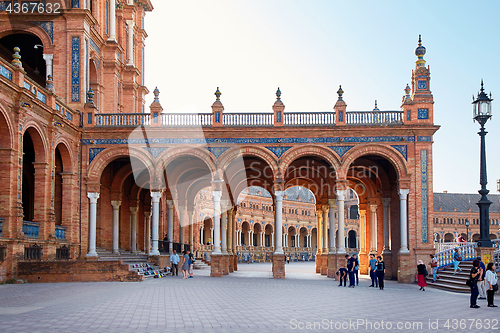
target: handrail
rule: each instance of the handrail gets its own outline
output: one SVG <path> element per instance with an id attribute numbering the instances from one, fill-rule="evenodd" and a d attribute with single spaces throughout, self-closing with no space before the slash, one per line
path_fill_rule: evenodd
<path id="1" fill-rule="evenodd" d="M 439 252 L 435 253 L 435 258 L 438 264 L 437 268 L 441 268 L 453 264 L 454 258 L 454 251 L 457 247 L 463 261 L 471 260 L 476 258 L 477 254 L 476 249 L 478 243 L 469 243 L 462 246 L 458 246 L 454 248 Z"/>
<path id="2" fill-rule="evenodd" d="M 462 246 L 474 243 L 475 242 L 441 242 L 443 243 L 438 243 L 438 246 L 436 252 L 441 252 L 449 249 L 453 249 L 458 246 Z"/>
<path id="3" fill-rule="evenodd" d="M 284 113 L 284 125 L 299 126 L 329 125 L 335 125 L 335 112 L 292 112 L 290 113 Z"/>
<path id="4" fill-rule="evenodd" d="M 274 113 L 223 113 L 223 126 L 246 126 L 250 125 L 255 126 L 272 126 L 274 123 Z"/>
<path id="5" fill-rule="evenodd" d="M 346 113 L 346 124 L 351 125 L 370 125 L 377 124 L 388 125 L 403 124 L 403 111 L 351 111 Z"/>
<path id="6" fill-rule="evenodd" d="M 212 126 L 212 114 L 207 113 L 199 114 L 194 114 L 172 113 L 161 114 L 161 119 L 162 125 L 167 126 Z"/>
<path id="7" fill-rule="evenodd" d="M 110 113 L 106 114 L 95 114 L 95 126 L 100 127 L 108 126 L 111 127 L 134 127 L 143 125 L 147 127 L 150 123 L 150 114 L 146 113 Z"/>
<path id="8" fill-rule="evenodd" d="M 67 228 L 63 226 L 56 225 L 55 228 L 55 233 L 56 239 L 61 240 L 65 240 L 66 238 Z"/>
<path id="9" fill-rule="evenodd" d="M 26 237 L 33 238 L 37 238 L 39 237 L 39 233 L 40 223 L 36 222 L 27 221 L 23 221 L 23 227 L 22 229 L 25 236 Z"/>

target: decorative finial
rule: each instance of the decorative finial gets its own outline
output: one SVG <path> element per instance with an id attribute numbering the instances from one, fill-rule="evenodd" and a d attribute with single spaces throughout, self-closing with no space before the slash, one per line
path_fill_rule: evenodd
<path id="1" fill-rule="evenodd" d="M 416 55 L 418 59 L 416 62 L 417 67 L 424 67 L 425 65 L 425 61 L 423 58 L 423 57 L 426 53 L 426 48 L 423 46 L 422 45 L 421 35 L 419 35 L 418 47 L 415 50 L 415 55 Z"/>
<path id="2" fill-rule="evenodd" d="M 220 100 L 221 92 L 219 91 L 219 87 L 217 87 L 217 89 L 215 93 L 216 99 L 218 101 Z"/>
<path id="3" fill-rule="evenodd" d="M 410 95 L 411 89 L 408 83 L 406 87 L 404 90 L 407 97 L 411 96 Z"/>
<path id="4" fill-rule="evenodd" d="M 281 101 L 280 96 L 281 98 L 281 92 L 279 86 L 276 92 L 276 96 L 278 101 Z"/>
<path id="5" fill-rule="evenodd" d="M 22 64 L 20 60 L 21 59 L 21 55 L 18 53 L 20 52 L 20 48 L 18 47 L 14 47 L 14 49 L 13 49 L 15 53 L 13 54 L 13 58 L 12 62 L 11 62 L 13 66 L 18 68 L 22 68 Z"/>
<path id="6" fill-rule="evenodd" d="M 481 81 L 481 87 L 480 91 L 483 92 L 484 90 L 484 83 L 482 78 Z"/>
<path id="7" fill-rule="evenodd" d="M 344 91 L 342 89 L 340 84 L 339 86 L 339 90 L 337 91 L 338 97 L 339 95 L 338 100 L 341 101 L 343 100 L 343 95 Z"/>
<path id="8" fill-rule="evenodd" d="M 154 96 L 154 101 L 152 102 L 159 102 L 159 96 L 160 92 L 158 88 L 156 86 L 153 92 Z"/>
<path id="9" fill-rule="evenodd" d="M 92 87 L 89 87 L 89 89 L 87 93 L 87 103 L 92 104 L 94 104 L 93 100 L 95 93 L 93 91 Z"/>
<path id="10" fill-rule="evenodd" d="M 375 100 L 375 108 L 372 110 L 376 112 L 376 111 L 380 111 L 378 107 L 377 106 L 377 100 Z"/>

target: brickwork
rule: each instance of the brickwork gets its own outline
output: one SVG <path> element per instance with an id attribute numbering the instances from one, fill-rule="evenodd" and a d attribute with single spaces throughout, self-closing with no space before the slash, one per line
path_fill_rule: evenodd
<path id="1" fill-rule="evenodd" d="M 321 263 L 320 274 L 323 275 L 327 275 L 328 271 L 328 254 L 321 254 Z"/>
<path id="2" fill-rule="evenodd" d="M 337 255 L 335 254 L 328 254 L 326 255 L 327 267 L 327 277 L 336 279 L 337 265 Z"/>
<path id="3" fill-rule="evenodd" d="M 17 278 L 26 280 L 31 283 L 40 282 L 44 283 L 63 282 L 86 282 L 109 281 L 143 281 L 145 277 L 138 274 L 134 271 L 129 271 L 128 266 L 120 261 L 112 262 L 86 261 L 45 261 L 41 262 L 18 262 L 18 273 Z"/>
<path id="4" fill-rule="evenodd" d="M 285 255 L 281 254 L 273 254 L 272 259 L 272 266 L 273 278 L 278 279 L 284 279 L 285 277 Z"/>
<path id="5" fill-rule="evenodd" d="M 211 266 L 211 271 L 210 276 L 215 277 L 222 277 L 224 274 L 224 257 L 225 256 L 221 255 L 212 254 L 211 257 L 211 263 L 210 268 Z"/>

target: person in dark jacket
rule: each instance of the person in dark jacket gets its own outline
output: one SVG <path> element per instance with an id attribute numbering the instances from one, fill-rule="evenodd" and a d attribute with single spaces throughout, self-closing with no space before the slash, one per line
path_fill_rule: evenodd
<path id="1" fill-rule="evenodd" d="M 370 274 L 371 280 L 371 285 L 368 287 L 374 287 L 378 288 L 377 273 L 376 272 L 377 261 L 374 254 L 370 254 L 369 267 Z"/>
<path id="2" fill-rule="evenodd" d="M 481 307 L 476 304 L 479 293 L 477 283 L 479 278 L 482 274 L 482 268 L 480 268 L 480 264 L 479 260 L 475 259 L 473 262 L 473 267 L 470 272 L 470 279 L 472 283 L 471 290 L 470 304 L 470 308 L 479 308 Z"/>
<path id="3" fill-rule="evenodd" d="M 355 286 L 355 274 L 354 270 L 356 262 L 356 259 L 352 257 L 346 256 L 347 260 L 347 268 L 349 275 L 349 287 L 352 288 L 350 287 L 354 288 Z"/>
<path id="4" fill-rule="evenodd" d="M 381 290 L 385 289 L 384 288 L 384 282 L 385 268 L 385 264 L 381 256 L 377 256 L 377 276 L 379 288 Z"/>
<path id="5" fill-rule="evenodd" d="M 337 275 L 339 280 L 339 287 L 342 286 L 342 281 L 345 288 L 346 287 L 347 279 L 348 272 L 346 268 L 344 266 L 346 265 L 344 265 L 337 271 Z"/>
<path id="6" fill-rule="evenodd" d="M 427 286 L 426 279 L 427 272 L 426 267 L 421 259 L 417 263 L 417 274 L 418 286 L 420 286 L 420 288 L 419 290 L 425 291 L 425 286 Z"/>

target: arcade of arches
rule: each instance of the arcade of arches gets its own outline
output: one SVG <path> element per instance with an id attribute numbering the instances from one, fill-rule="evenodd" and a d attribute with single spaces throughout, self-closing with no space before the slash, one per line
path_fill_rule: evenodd
<path id="1" fill-rule="evenodd" d="M 417 59 L 398 111 L 382 111 L 377 108 L 356 112 L 348 111 L 341 87 L 332 97 L 333 110 L 326 112 L 286 112 L 279 88 L 271 110 L 249 114 L 225 113 L 220 90 L 215 91 L 216 99 L 207 113 L 175 115 L 162 107 L 157 88 L 153 102 L 146 111 L 144 97 L 149 91 L 144 84 L 144 19 L 152 7 L 150 0 L 122 2 L 120 6 L 109 6 L 109 1 L 62 1 L 64 11 L 50 22 L 44 16 L 18 16 L 0 21 L 0 206 L 0 281 L 16 277 L 20 260 L 55 262 L 82 260 L 94 264 L 102 251 L 147 253 L 153 261 L 167 260 L 175 243 L 189 244 L 200 256 L 210 256 L 212 276 L 221 276 L 237 269 L 237 254 L 250 246 L 263 248 L 272 262 L 274 278 L 284 278 L 284 254 L 315 258 L 317 272 L 332 277 L 349 247 L 359 247 L 362 271 L 366 272 L 368 253 L 383 253 L 387 268 L 387 276 L 404 283 L 413 280 L 417 260 L 427 258 L 433 251 L 433 230 L 432 153 L 433 135 L 440 128 L 433 123 L 433 98 L 430 88 L 430 72 L 424 61 L 425 50 L 420 41 L 415 51 Z M 351 223 L 351 194 L 356 198 L 359 216 L 356 228 Z M 251 190 L 259 188 L 266 198 L 258 202 Z M 311 201 L 296 200 L 299 187 L 307 189 L 301 197 Z"/>

